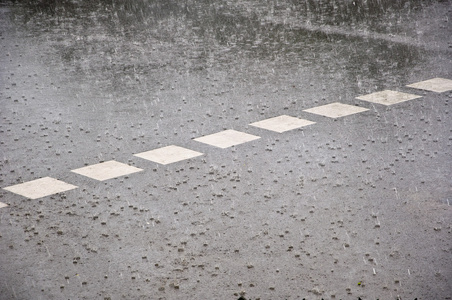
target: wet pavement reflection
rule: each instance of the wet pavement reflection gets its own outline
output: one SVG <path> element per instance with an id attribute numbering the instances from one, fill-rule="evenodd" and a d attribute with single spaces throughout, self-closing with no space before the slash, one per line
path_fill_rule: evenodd
<path id="1" fill-rule="evenodd" d="M 150 74 L 155 69 L 176 70 L 180 72 L 195 72 L 213 68 L 233 70 L 238 63 L 245 66 L 257 62 L 264 67 L 299 65 L 317 72 L 335 74 L 340 73 L 350 81 L 370 87 L 381 88 L 385 85 L 407 81 L 406 75 L 416 70 L 429 55 L 424 48 L 412 43 L 416 35 L 407 24 L 423 9 L 435 1 L 271 1 L 264 4 L 253 1 L 113 1 L 19 1 L 13 8 L 15 18 L 31 36 L 46 39 L 64 63 L 80 77 L 110 78 L 112 87 L 118 86 L 118 77 Z M 411 41 L 394 42 L 391 36 L 411 35 Z M 56 60 L 51 54 L 48 60 Z"/>

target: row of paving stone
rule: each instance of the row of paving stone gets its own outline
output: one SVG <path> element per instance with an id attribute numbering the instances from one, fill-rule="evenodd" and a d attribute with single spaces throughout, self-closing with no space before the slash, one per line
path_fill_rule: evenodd
<path id="1" fill-rule="evenodd" d="M 3 188 L 10 192 L 18 194 L 30 199 L 36 199 L 78 188 L 74 185 L 49 177 L 39 179 Z M 142 169 L 112 160 L 72 170 L 72 172 L 97 180 L 102 181 L 143 171 Z M 199 152 L 173 145 L 133 155 L 154 162 L 164 165 L 200 156 L 205 154 Z M 233 130 L 227 130 L 193 139 L 196 141 L 220 148 L 226 148 L 259 139 L 259 136 Z M 280 133 L 314 124 L 315 122 L 286 115 L 283 115 L 248 124 L 253 126 Z M 369 109 L 336 102 L 304 110 L 306 112 L 333 118 L 342 117 L 366 111 Z M 378 92 L 358 97 L 356 98 L 361 100 L 384 105 L 391 105 L 419 98 L 422 96 L 389 90 Z M 441 93 L 452 90 L 452 80 L 441 78 L 435 78 L 428 80 L 408 85 L 408 87 Z M 0 202 L 0 208 L 9 206 L 7 204 Z"/>

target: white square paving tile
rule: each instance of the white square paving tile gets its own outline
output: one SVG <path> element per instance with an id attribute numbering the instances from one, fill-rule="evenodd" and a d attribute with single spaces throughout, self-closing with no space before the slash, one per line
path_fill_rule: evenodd
<path id="1" fill-rule="evenodd" d="M 280 116 L 271 118 L 256 122 L 249 124 L 249 125 L 269 130 L 274 131 L 280 133 L 298 128 L 310 125 L 316 123 L 310 121 L 289 116 L 285 115 Z"/>
<path id="2" fill-rule="evenodd" d="M 405 93 L 389 90 L 385 90 L 383 91 L 377 92 L 357 97 L 356 98 L 361 100 L 380 104 L 387 105 L 391 105 L 419 98 L 421 98 L 421 96 Z"/>
<path id="3" fill-rule="evenodd" d="M 194 139 L 196 141 L 207 144 L 217 147 L 222 148 L 227 148 L 236 145 L 255 140 L 261 137 L 257 136 L 237 131 L 233 130 L 226 130 L 213 134 Z"/>
<path id="4" fill-rule="evenodd" d="M 434 78 L 432 79 L 408 85 L 406 86 L 409 87 L 440 93 L 452 90 L 452 80 L 448 79 L 440 78 Z"/>
<path id="5" fill-rule="evenodd" d="M 307 112 L 324 116 L 332 118 L 336 118 L 345 116 L 362 112 L 367 111 L 368 111 L 368 109 L 351 105 L 344 104 L 336 102 L 334 103 L 333 103 L 308 109 L 307 109 L 303 111 Z"/>
<path id="6" fill-rule="evenodd" d="M 84 167 L 70 171 L 87 177 L 102 181 L 130 174 L 141 171 L 143 170 L 123 163 L 117 162 L 112 160 L 105 162 Z"/>
<path id="7" fill-rule="evenodd" d="M 145 152 L 140 153 L 133 155 L 135 156 L 155 162 L 159 163 L 164 165 L 192 158 L 203 155 L 202 153 L 174 145 L 170 145 L 165 147 Z"/>
<path id="8" fill-rule="evenodd" d="M 36 199 L 66 191 L 71 190 L 78 187 L 50 177 L 45 177 L 40 179 L 39 179 L 15 185 L 3 188 L 13 193 L 18 194 L 31 199 Z"/>
<path id="9" fill-rule="evenodd" d="M 5 203 L 0 202 L 0 208 L 3 208 L 9 206 Z"/>

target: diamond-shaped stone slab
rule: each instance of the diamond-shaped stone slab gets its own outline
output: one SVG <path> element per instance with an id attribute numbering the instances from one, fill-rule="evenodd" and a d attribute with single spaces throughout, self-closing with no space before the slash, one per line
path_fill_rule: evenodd
<path id="1" fill-rule="evenodd" d="M 255 140 L 261 137 L 257 136 L 237 131 L 233 130 L 226 130 L 224 131 L 209 135 L 194 139 L 196 141 L 207 144 L 217 147 L 222 148 L 227 148 L 236 145 Z"/>
<path id="2" fill-rule="evenodd" d="M 165 147 L 145 152 L 140 153 L 133 155 L 147 160 L 159 163 L 164 165 L 192 158 L 203 155 L 202 153 L 174 145 L 170 145 Z"/>
<path id="3" fill-rule="evenodd" d="M 386 105 L 391 105 L 411 100 L 419 98 L 421 98 L 421 96 L 405 93 L 389 90 L 385 90 L 383 91 L 377 92 L 357 97 L 356 98 L 361 100 L 379 104 Z"/>
<path id="4" fill-rule="evenodd" d="M 448 79 L 440 78 L 434 78 L 432 79 L 415 83 L 406 86 L 408 87 L 425 90 L 440 93 L 452 90 L 452 80 Z"/>
<path id="5" fill-rule="evenodd" d="M 366 111 L 368 111 L 368 109 L 351 105 L 344 104 L 342 103 L 337 102 L 333 103 L 308 109 L 307 109 L 303 111 L 307 112 L 324 116 L 332 118 L 336 118 L 350 115 Z"/>
<path id="6" fill-rule="evenodd" d="M 49 177 L 46 177 L 39 179 L 15 185 L 3 188 L 13 193 L 21 195 L 30 199 L 36 199 L 55 194 L 63 192 L 77 188 L 77 186 L 72 185 L 56 179 Z"/>
<path id="7" fill-rule="evenodd" d="M 122 176 L 131 174 L 137 172 L 142 171 L 142 169 L 138 168 L 122 163 L 113 160 L 105 162 L 84 167 L 70 171 L 87 177 L 102 181 Z"/>
<path id="8" fill-rule="evenodd" d="M 280 116 L 271 118 L 256 122 L 249 124 L 249 125 L 280 133 L 298 128 L 310 125 L 316 123 L 314 122 L 285 115 Z"/>
<path id="9" fill-rule="evenodd" d="M 5 203 L 0 202 L 0 208 L 3 208 L 9 206 Z"/>

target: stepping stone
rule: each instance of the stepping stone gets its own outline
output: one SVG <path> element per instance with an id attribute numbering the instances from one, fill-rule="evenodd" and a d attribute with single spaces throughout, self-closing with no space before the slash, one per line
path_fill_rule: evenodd
<path id="1" fill-rule="evenodd" d="M 165 147 L 145 152 L 140 153 L 133 155 L 147 160 L 159 163 L 164 165 L 192 158 L 203 155 L 203 153 L 198 152 L 188 149 L 174 145 L 170 145 Z"/>
<path id="2" fill-rule="evenodd" d="M 9 206 L 5 203 L 0 202 L 0 208 L 3 208 Z"/>
<path id="3" fill-rule="evenodd" d="M 336 102 L 334 103 L 333 103 L 304 110 L 306 112 L 307 112 L 324 116 L 332 118 L 336 118 L 350 115 L 366 111 L 368 111 L 368 109 L 351 105 L 344 104 Z"/>
<path id="4" fill-rule="evenodd" d="M 36 199 L 55 194 L 63 192 L 77 188 L 77 186 L 72 185 L 56 179 L 49 177 L 46 177 L 39 179 L 7 187 L 3 188 L 6 190 L 19 195 L 26 197 L 30 199 Z"/>
<path id="5" fill-rule="evenodd" d="M 118 162 L 111 160 L 113 161 L 109 161 L 97 164 L 92 165 L 70 171 L 90 178 L 102 181 L 130 174 L 141 171 L 143 170 L 123 163 Z"/>
<path id="6" fill-rule="evenodd" d="M 237 131 L 233 130 L 226 130 L 224 131 L 209 135 L 194 139 L 196 141 L 207 144 L 217 147 L 222 148 L 227 148 L 236 145 L 255 140 L 261 137 L 257 136 Z"/>
<path id="7" fill-rule="evenodd" d="M 405 93 L 389 90 L 384 90 L 384 91 L 372 93 L 370 94 L 357 97 L 356 98 L 361 100 L 379 104 L 386 105 L 391 105 L 419 98 L 421 98 L 421 96 Z"/>
<path id="8" fill-rule="evenodd" d="M 425 90 L 440 93 L 452 90 L 452 80 L 448 79 L 440 78 L 434 78 L 432 79 L 408 85 L 406 86 L 408 87 Z"/>
<path id="9" fill-rule="evenodd" d="M 310 121 L 289 116 L 285 115 L 280 115 L 282 116 L 275 117 L 260 121 L 249 124 L 249 125 L 280 133 L 298 128 L 310 125 L 316 123 Z"/>

